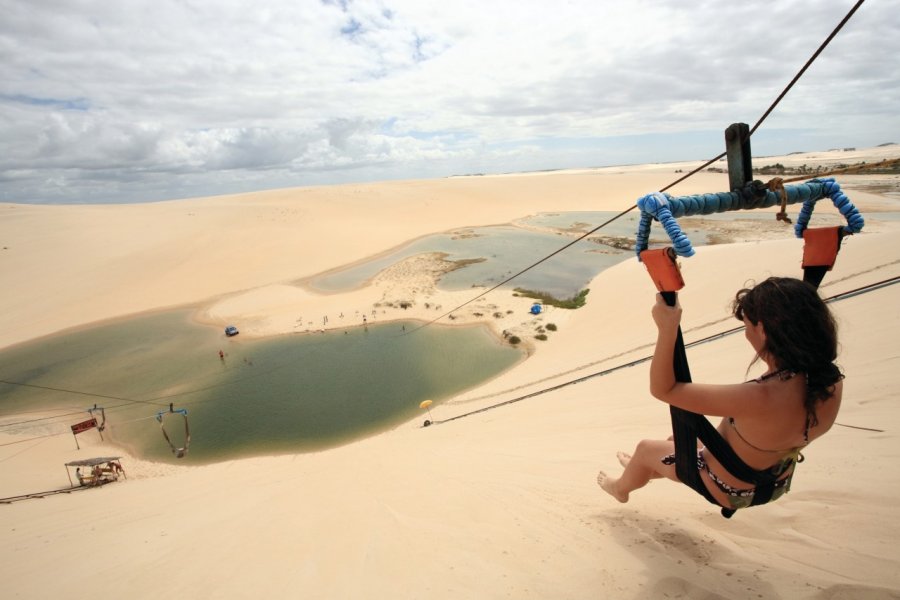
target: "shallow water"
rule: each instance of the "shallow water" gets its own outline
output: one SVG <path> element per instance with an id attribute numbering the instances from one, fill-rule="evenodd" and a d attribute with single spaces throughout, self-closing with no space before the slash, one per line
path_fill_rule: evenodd
<path id="1" fill-rule="evenodd" d="M 447 254 L 447 260 L 484 259 L 444 275 L 439 282 L 440 289 L 455 290 L 476 287 L 493 287 L 547 256 L 561 249 L 577 237 L 616 217 L 620 213 L 605 211 L 542 213 L 522 220 L 519 226 L 497 226 L 472 228 L 425 237 L 384 256 L 314 278 L 309 283 L 313 288 L 329 292 L 346 291 L 361 286 L 383 269 L 405 258 L 422 253 L 442 252 Z M 633 240 L 640 214 L 635 211 L 618 218 L 587 238 L 576 243 L 515 278 L 503 287 L 540 291 L 561 299 L 573 297 L 586 287 L 593 278 L 604 270 L 634 256 L 633 252 L 602 243 L 610 238 L 628 241 Z M 711 230 L 693 225 L 692 219 L 685 218 L 683 224 L 693 243 L 699 246 L 709 242 Z M 730 213 L 726 215 L 707 215 L 708 220 L 772 219 L 771 214 L 748 213 L 737 218 Z M 657 224 L 652 233 L 654 239 L 665 239 L 665 232 Z M 552 231 L 539 231 L 531 228 L 547 229 Z"/>
<path id="2" fill-rule="evenodd" d="M 86 410 L 96 404 L 105 410 L 107 428 L 102 434 L 145 459 L 176 461 L 161 432 L 158 413 L 176 448 L 184 445 L 185 419 L 180 414 L 167 412 L 170 401 L 176 409 L 186 409 L 191 438 L 188 455 L 180 463 L 197 464 L 253 455 L 319 450 L 375 433 L 426 413 L 418 407 L 423 399 L 438 401 L 500 373 L 522 358 L 522 352 L 498 343 L 483 327 L 430 327 L 402 336 L 408 323 L 394 323 L 312 335 L 288 335 L 256 340 L 226 337 L 217 330 L 191 323 L 190 311 L 182 310 L 125 320 L 39 340 L 0 352 L 0 379 L 42 387 L 0 384 L 0 414 L 28 420 L 27 410 L 58 409 L 63 418 L 19 425 L 21 432 L 36 435 L 67 430 L 68 426 L 90 417 Z M 80 438 L 100 435 L 93 430 L 80 434 Z"/>
<path id="3" fill-rule="evenodd" d="M 443 276 L 439 284 L 440 289 L 456 290 L 479 286 L 492 287 L 573 240 L 558 233 L 537 231 L 511 226 L 491 226 L 474 228 L 433 235 L 416 241 L 385 256 L 315 278 L 309 284 L 316 289 L 332 292 L 355 289 L 387 267 L 410 256 L 423 253 L 441 252 L 447 254 L 447 260 L 484 259 Z M 568 298 L 577 294 L 601 271 L 632 256 L 629 252 L 585 239 L 516 278 L 506 286 L 546 292 L 558 298 Z M 543 215 L 524 221 L 525 225 L 562 229 L 568 228 L 577 221 L 585 220 L 591 224 L 585 231 L 603 222 L 616 213 L 593 212 Z M 624 220 L 612 231 L 633 232 L 637 223 Z"/>

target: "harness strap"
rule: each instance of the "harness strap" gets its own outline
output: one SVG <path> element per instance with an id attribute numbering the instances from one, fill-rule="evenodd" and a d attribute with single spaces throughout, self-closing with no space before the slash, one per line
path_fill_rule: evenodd
<path id="1" fill-rule="evenodd" d="M 797 186 L 784 187 L 782 182 L 776 182 L 769 188 L 760 182 L 750 182 L 744 188 L 733 192 L 676 198 L 660 193 L 649 194 L 638 200 L 641 216 L 635 240 L 638 258 L 645 264 L 655 285 L 669 306 L 675 306 L 678 291 L 685 285 L 676 262 L 676 256 L 690 256 L 695 254 L 690 242 L 681 230 L 675 218 L 681 216 L 780 205 L 782 219 L 786 220 L 785 205 L 797 202 L 803 203 L 795 228 L 796 235 L 805 239 L 803 266 L 805 280 L 817 288 L 835 261 L 843 236 L 859 232 L 864 224 L 863 218 L 833 179 L 820 179 Z M 755 490 L 751 506 L 770 502 L 779 474 L 772 470 L 758 471 L 750 467 L 739 457 L 705 416 L 670 405 L 675 451 L 676 472 L 680 480 L 712 503 L 721 506 L 704 484 L 696 463 L 697 439 L 701 442 L 726 470 L 738 479 L 754 484 Z M 807 227 L 816 201 L 828 196 L 848 222 L 844 227 L 813 229 Z M 674 352 L 673 367 L 676 381 L 690 383 L 691 379 L 681 329 L 679 325 Z M 658 220 L 672 241 L 673 247 L 647 251 L 652 220 Z M 721 508 L 722 515 L 728 519 L 735 513 L 735 509 Z"/>
<path id="2" fill-rule="evenodd" d="M 169 409 L 170 410 L 157 413 L 156 418 L 160 424 L 162 433 L 172 452 L 178 458 L 183 458 L 188 451 L 190 442 L 190 432 L 186 409 L 174 409 L 171 403 Z M 172 413 L 180 414 L 184 418 L 185 437 L 184 446 L 179 448 L 173 444 L 165 428 L 163 416 Z"/>
<path id="3" fill-rule="evenodd" d="M 106 420 L 105 411 L 104 407 L 99 407 L 95 404 L 92 408 L 88 409 L 89 414 L 93 417 L 94 415 L 94 411 L 99 411 L 101 415 L 101 421 L 98 427 L 98 431 L 100 432 L 104 431 L 105 427 Z M 101 437 L 102 440 L 102 434 Z"/>
<path id="4" fill-rule="evenodd" d="M 841 245 L 843 238 L 846 234 L 843 227 L 829 227 L 827 228 L 807 228 L 802 233 L 804 241 L 803 258 L 802 266 L 804 271 L 804 280 L 818 289 L 826 273 L 832 269 Z"/>
<path id="5" fill-rule="evenodd" d="M 640 259 L 646 267 L 658 291 L 662 293 L 675 292 L 683 288 L 685 284 L 676 260 L 676 255 L 674 249 L 669 247 L 659 249 L 645 250 L 640 253 Z"/>
<path id="6" fill-rule="evenodd" d="M 696 443 L 698 439 L 729 473 L 741 480 L 753 483 L 756 489 L 751 505 L 763 504 L 769 501 L 774 493 L 777 476 L 770 471 L 758 471 L 750 467 L 739 457 L 705 416 L 670 405 L 670 415 L 672 420 L 676 473 L 680 481 L 699 493 L 710 502 L 721 507 L 722 517 L 729 518 L 735 513 L 735 509 L 722 507 L 705 486 L 696 462 Z M 667 305 L 674 306 L 677 299 L 677 291 L 685 286 L 677 265 L 674 252 L 670 247 L 658 250 L 644 250 L 640 256 Z M 679 324 L 673 356 L 673 367 L 676 381 L 686 383 L 692 382 L 681 328 Z"/>

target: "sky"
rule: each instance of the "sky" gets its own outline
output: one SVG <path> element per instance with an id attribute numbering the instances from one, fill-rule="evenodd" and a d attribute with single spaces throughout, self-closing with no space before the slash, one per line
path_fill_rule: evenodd
<path id="1" fill-rule="evenodd" d="M 89 203 L 144 202 L 302 186 L 708 159 L 724 151 L 724 129 L 734 122 L 754 124 L 848 11 L 856 0 L 553 0 L 129 0 L 118 2 L 82 0 L 0 0 L 0 201 L 19 203 Z M 900 0 L 867 0 L 755 134 L 751 142 L 754 156 L 900 143 Z"/>

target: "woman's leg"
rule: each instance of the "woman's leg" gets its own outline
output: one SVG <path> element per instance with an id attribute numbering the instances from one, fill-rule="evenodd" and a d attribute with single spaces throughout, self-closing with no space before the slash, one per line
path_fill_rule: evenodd
<path id="1" fill-rule="evenodd" d="M 662 464 L 662 458 L 674 452 L 674 442 L 661 440 L 643 440 L 637 444 L 634 454 L 630 457 L 624 453 L 618 453 L 619 462 L 625 465 L 625 470 L 619 478 L 611 478 L 603 472 L 598 473 L 598 482 L 602 489 L 622 503 L 627 502 L 631 492 L 644 486 L 652 479 L 665 477 L 679 482 L 673 465 Z"/>

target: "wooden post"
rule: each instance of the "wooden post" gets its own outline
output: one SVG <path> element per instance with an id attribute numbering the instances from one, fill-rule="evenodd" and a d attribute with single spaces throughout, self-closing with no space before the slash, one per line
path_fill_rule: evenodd
<path id="1" fill-rule="evenodd" d="M 725 130 L 726 150 L 729 179 L 729 187 L 731 191 L 741 188 L 753 179 L 752 166 L 752 159 L 749 132 L 749 126 L 744 123 L 734 123 Z"/>

